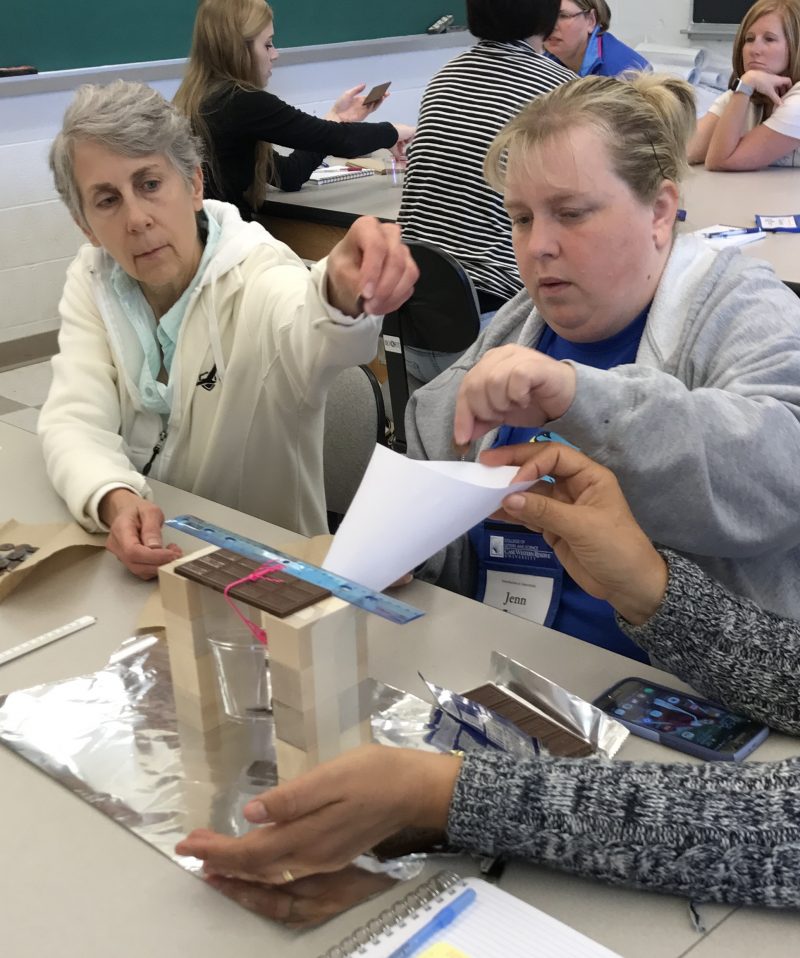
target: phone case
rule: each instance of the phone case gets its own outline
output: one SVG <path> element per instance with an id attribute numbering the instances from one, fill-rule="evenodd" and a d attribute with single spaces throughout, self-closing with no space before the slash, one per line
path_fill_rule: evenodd
<path id="1" fill-rule="evenodd" d="M 370 90 L 364 100 L 364 105 L 368 105 L 381 100 L 391 84 L 391 81 L 374 86 L 372 90 Z"/>
<path id="2" fill-rule="evenodd" d="M 638 682 L 644 685 L 650 684 L 681 696 L 686 693 L 663 686 L 655 682 L 649 682 L 636 676 L 630 676 L 619 681 L 599 695 L 592 703 L 625 726 L 631 733 L 669 748 L 710 761 L 741 761 L 756 749 L 765 740 L 769 733 L 769 727 L 763 726 L 735 752 L 724 752 L 708 748 L 683 738 L 678 733 L 660 732 L 626 720 L 610 711 L 604 700 L 627 682 Z M 694 695 L 697 702 L 717 707 L 729 711 L 722 706 Z"/>

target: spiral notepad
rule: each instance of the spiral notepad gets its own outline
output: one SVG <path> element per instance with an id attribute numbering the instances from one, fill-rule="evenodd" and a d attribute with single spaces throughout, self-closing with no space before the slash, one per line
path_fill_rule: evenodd
<path id="1" fill-rule="evenodd" d="M 369 169 L 349 169 L 346 167 L 341 166 L 337 167 L 318 168 L 310 175 L 310 182 L 319 186 L 333 183 L 342 182 L 374 175 L 374 171 Z"/>
<path id="2" fill-rule="evenodd" d="M 326 952 L 319 958 L 389 958 L 435 917 L 437 912 L 467 888 L 473 888 L 477 894 L 474 904 L 463 911 L 450 925 L 432 934 L 414 954 L 418 958 L 449 955 L 459 958 L 522 958 L 531 954 L 531 945 L 535 941 L 537 958 L 619 958 L 618 955 L 557 920 L 495 886 L 477 878 L 463 879 L 451 871 L 438 874 Z"/>

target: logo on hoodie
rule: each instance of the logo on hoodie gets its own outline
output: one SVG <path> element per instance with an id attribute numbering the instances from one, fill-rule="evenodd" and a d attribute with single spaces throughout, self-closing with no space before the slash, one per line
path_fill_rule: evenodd
<path id="1" fill-rule="evenodd" d="M 217 383 L 217 368 L 215 364 L 209 371 L 203 372 L 199 375 L 196 385 L 208 391 L 212 391 Z"/>

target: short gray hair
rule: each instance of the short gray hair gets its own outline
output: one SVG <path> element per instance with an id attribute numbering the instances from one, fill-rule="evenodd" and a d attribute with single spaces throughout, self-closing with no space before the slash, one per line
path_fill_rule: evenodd
<path id="1" fill-rule="evenodd" d="M 122 156 L 135 157 L 157 154 L 165 155 L 189 187 L 195 171 L 202 161 L 202 147 L 198 138 L 193 135 L 188 119 L 169 103 L 155 90 L 145 84 L 118 80 L 106 86 L 86 85 L 80 86 L 65 114 L 62 129 L 51 146 L 49 160 L 57 191 L 73 217 L 82 227 L 87 227 L 80 193 L 74 172 L 74 150 L 76 142 L 85 141 L 95 142 Z"/>

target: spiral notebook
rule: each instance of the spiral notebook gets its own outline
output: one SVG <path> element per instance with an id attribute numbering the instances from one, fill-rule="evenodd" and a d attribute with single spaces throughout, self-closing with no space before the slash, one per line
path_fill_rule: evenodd
<path id="1" fill-rule="evenodd" d="M 536 958 L 620 958 L 620 956 L 559 921 L 493 885 L 476 878 L 463 879 L 450 871 L 438 874 L 319 957 L 324 958 L 353 958 L 363 956 L 370 958 L 392 958 L 396 955 L 413 954 L 414 958 L 526 958 L 531 955 L 534 942 Z M 475 898 L 445 927 L 435 929 L 436 918 L 467 889 L 475 889 Z M 422 939 L 412 951 L 406 952 L 403 946 L 422 931 Z"/>
<path id="2" fill-rule="evenodd" d="M 312 172 L 309 179 L 311 183 L 320 186 L 332 183 L 342 182 L 374 175 L 374 171 L 370 169 L 353 169 L 346 166 L 331 166 L 318 168 Z"/>

